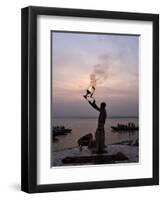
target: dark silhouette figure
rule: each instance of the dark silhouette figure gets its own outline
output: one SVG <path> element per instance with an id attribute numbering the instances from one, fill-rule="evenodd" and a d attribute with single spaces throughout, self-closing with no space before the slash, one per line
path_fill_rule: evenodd
<path id="1" fill-rule="evenodd" d="M 91 106 L 95 109 L 100 112 L 98 120 L 98 126 L 95 134 L 96 144 L 96 148 L 98 153 L 102 153 L 104 152 L 105 142 L 105 131 L 104 127 L 107 115 L 105 107 L 106 107 L 106 103 L 104 102 L 101 103 L 100 108 L 97 106 L 95 100 L 93 101 L 94 102 L 88 101 Z"/>

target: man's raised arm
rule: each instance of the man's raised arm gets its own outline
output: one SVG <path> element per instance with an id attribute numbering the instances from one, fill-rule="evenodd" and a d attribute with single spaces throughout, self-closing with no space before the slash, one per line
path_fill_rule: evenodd
<path id="1" fill-rule="evenodd" d="M 89 104 L 95 109 L 98 111 L 100 111 L 100 108 L 96 105 L 95 100 L 92 102 L 88 100 Z"/>

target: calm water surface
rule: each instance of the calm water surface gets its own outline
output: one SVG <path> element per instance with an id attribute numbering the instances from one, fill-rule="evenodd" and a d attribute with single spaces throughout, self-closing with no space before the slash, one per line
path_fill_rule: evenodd
<path id="1" fill-rule="evenodd" d="M 77 141 L 80 137 L 89 133 L 95 133 L 97 126 L 97 118 L 54 118 L 52 124 L 53 122 L 53 126 L 65 126 L 65 128 L 71 128 L 72 132 L 62 136 L 57 137 L 59 141 L 53 142 L 52 146 L 53 150 L 54 151 L 58 151 L 78 146 Z M 111 144 L 122 141 L 136 139 L 138 136 L 138 131 L 130 132 L 129 131 L 123 132 L 116 132 L 111 130 L 111 126 L 116 126 L 117 124 L 118 123 L 127 124 L 130 122 L 132 122 L 136 124 L 134 125 L 138 125 L 138 118 L 109 118 L 106 120 L 105 129 L 105 144 Z"/>

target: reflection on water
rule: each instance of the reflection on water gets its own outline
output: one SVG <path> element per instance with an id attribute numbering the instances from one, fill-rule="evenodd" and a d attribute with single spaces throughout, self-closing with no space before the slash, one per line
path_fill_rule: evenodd
<path id="1" fill-rule="evenodd" d="M 78 146 L 77 145 L 77 140 L 82 136 L 88 133 L 95 133 L 97 125 L 97 119 L 95 118 L 54 118 L 52 124 L 54 126 L 64 126 L 67 128 L 71 128 L 72 132 L 67 134 L 67 135 L 60 136 L 58 137 L 58 141 L 53 143 L 53 151 L 58 151 L 69 148 Z M 138 131 L 134 131 L 116 132 L 111 130 L 111 126 L 115 126 L 118 124 L 116 123 L 124 124 L 128 124 L 129 122 L 133 122 L 137 127 L 138 123 L 138 118 L 109 118 L 106 120 L 105 129 L 105 144 L 111 144 L 123 141 L 135 139 L 138 137 Z"/>

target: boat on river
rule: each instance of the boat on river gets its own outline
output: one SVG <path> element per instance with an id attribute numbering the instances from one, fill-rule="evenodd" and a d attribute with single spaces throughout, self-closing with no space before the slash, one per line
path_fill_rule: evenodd
<path id="1" fill-rule="evenodd" d="M 64 135 L 71 132 L 72 130 L 73 129 L 66 128 L 63 126 L 57 126 L 53 127 L 53 136 L 57 136 Z"/>
<path id="2" fill-rule="evenodd" d="M 140 128 L 133 123 L 128 123 L 127 125 L 125 124 L 117 124 L 117 126 L 111 126 L 112 130 L 117 131 L 138 131 L 139 129 Z"/>

